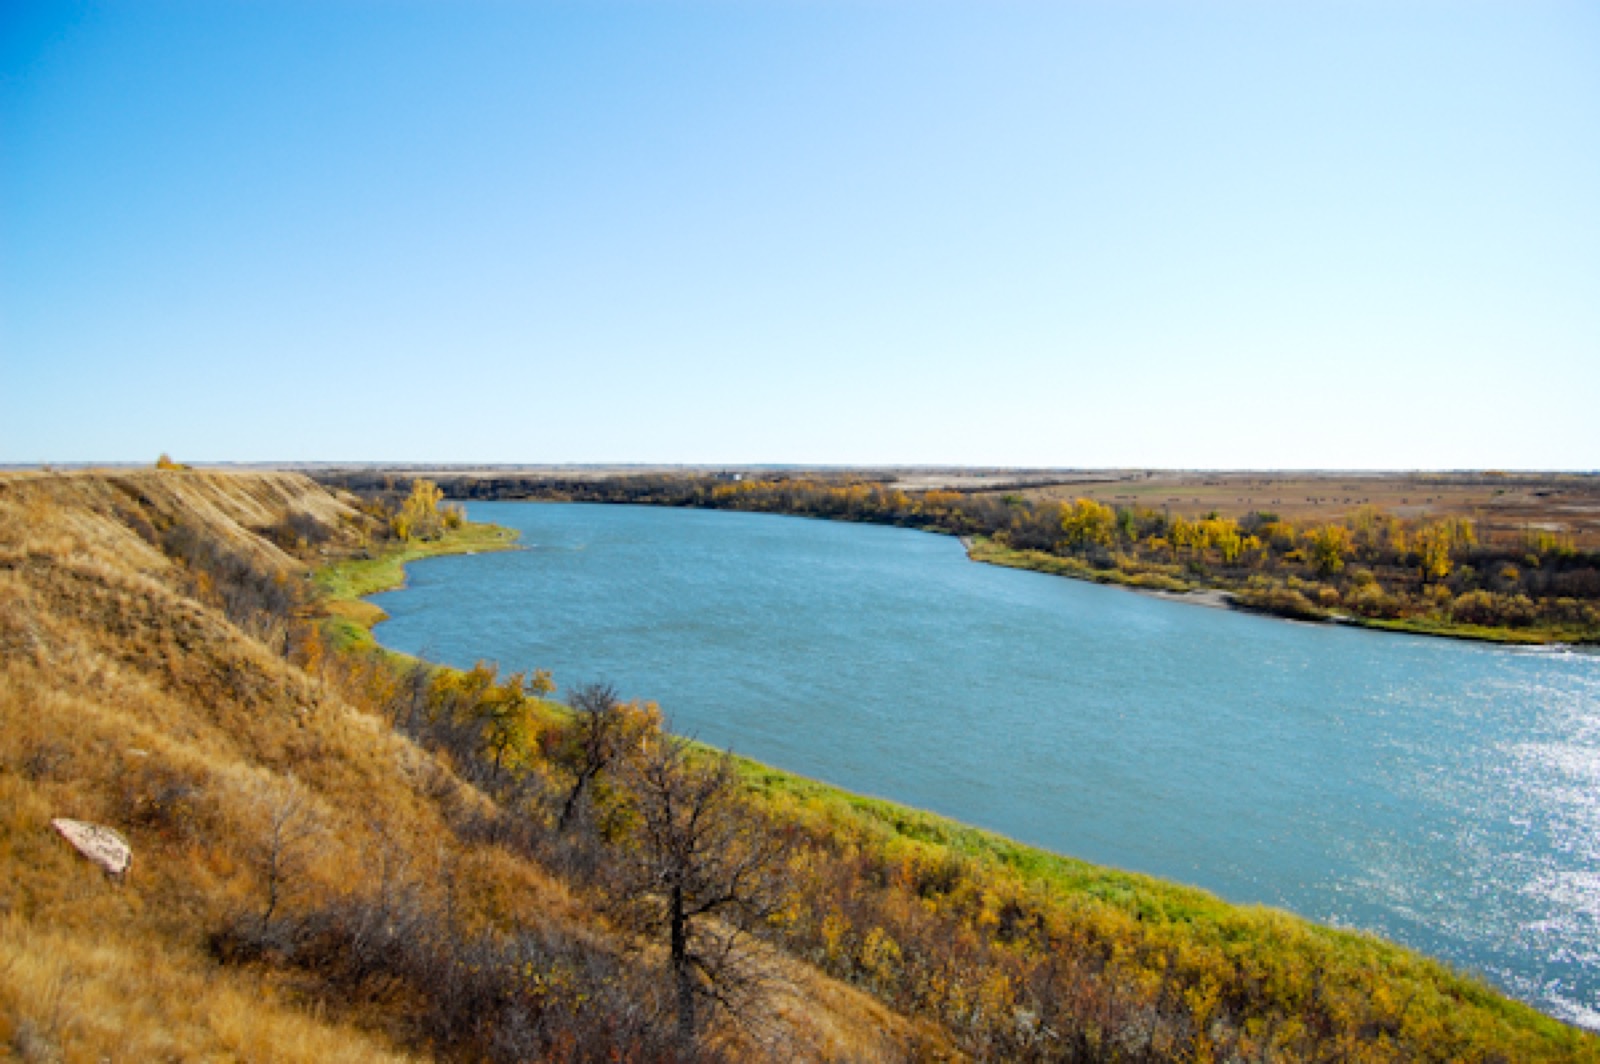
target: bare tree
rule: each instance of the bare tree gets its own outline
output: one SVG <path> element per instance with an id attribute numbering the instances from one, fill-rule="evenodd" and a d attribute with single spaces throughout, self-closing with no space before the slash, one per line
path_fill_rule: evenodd
<path id="1" fill-rule="evenodd" d="M 311 796 L 293 776 L 281 785 L 263 785 L 255 797 L 260 823 L 249 857 L 263 880 L 265 906 L 259 918 L 260 929 L 264 934 L 282 901 L 300 888 L 310 865 L 320 851 L 325 840 L 323 827 L 316 816 Z"/>
<path id="2" fill-rule="evenodd" d="M 726 1008 L 738 1018 L 746 1018 L 761 989 L 760 969 L 752 953 L 750 929 L 759 926 L 783 907 L 788 895 L 782 867 L 787 843 L 745 803 L 731 756 L 695 753 L 686 740 L 659 734 L 626 761 L 623 778 L 634 827 L 618 888 L 618 899 L 645 932 L 664 936 L 668 945 L 679 1039 L 692 1042 L 701 1026 L 701 1005 Z"/>
<path id="3" fill-rule="evenodd" d="M 597 777 L 617 763 L 627 750 L 659 725 L 659 717 L 653 710 L 622 702 L 613 686 L 606 684 L 586 684 L 574 690 L 570 700 L 573 716 L 554 754 L 554 760 L 572 774 L 572 784 L 564 800 L 558 819 L 558 830 L 566 830 L 588 789 Z"/>

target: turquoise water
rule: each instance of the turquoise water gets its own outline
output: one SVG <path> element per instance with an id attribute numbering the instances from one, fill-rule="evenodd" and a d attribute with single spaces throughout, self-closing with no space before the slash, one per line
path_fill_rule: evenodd
<path id="1" fill-rule="evenodd" d="M 1600 1028 L 1600 655 L 1523 650 L 1289 622 L 1184 604 L 1064 579 L 970 563 L 955 539 L 906 530 L 754 514 L 580 505 L 478 503 L 469 515 L 522 530 L 523 551 L 416 562 L 407 589 L 374 599 L 392 616 L 376 633 L 385 644 L 461 667 L 486 657 L 507 668 L 550 667 L 562 687 L 599 679 L 661 704 L 677 730 L 804 775 L 937 811 L 1062 853 L 1203 886 L 1231 900 L 1280 906 L 1323 922 L 1372 930 L 1471 970 L 1565 1020 Z"/>

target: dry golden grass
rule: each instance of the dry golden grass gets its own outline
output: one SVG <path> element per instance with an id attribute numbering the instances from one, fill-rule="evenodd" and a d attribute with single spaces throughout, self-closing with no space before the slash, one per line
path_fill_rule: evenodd
<path id="1" fill-rule="evenodd" d="M 914 1060 L 953 1061 L 965 1059 L 945 1031 L 929 1021 L 908 1020 L 865 992 L 822 975 L 816 969 L 777 952 L 770 954 L 774 991 L 768 1004 L 782 1044 L 800 1056 L 821 1060 L 883 1064 L 904 1059 L 909 1051 Z"/>
<path id="2" fill-rule="evenodd" d="M 267 1062 L 396 1061 L 413 1059 L 366 1034 L 280 1000 L 274 990 L 245 973 L 224 972 L 169 950 L 158 940 L 130 940 L 108 925 L 89 935 L 51 926 L 13 914 L 0 921 L 0 1044 L 8 1044 L 21 1060 L 84 1062 L 212 1059 Z"/>
<path id="3" fill-rule="evenodd" d="M 341 699 L 329 677 L 294 666 L 218 608 L 202 582 L 159 547 L 179 524 L 292 580 L 304 579 L 305 564 L 260 535 L 291 512 L 312 513 L 353 546 L 363 533 L 360 515 L 303 477 L 139 472 L 135 474 L 0 477 L 0 1051 L 27 1060 L 128 1060 L 354 1061 L 400 1059 L 419 1050 L 410 1023 L 417 1002 L 402 995 L 330 1005 L 312 973 L 219 960 L 212 943 L 218 930 L 267 906 L 262 849 L 287 796 L 294 795 L 297 836 L 281 904 L 289 911 L 376 891 L 381 877 L 399 875 L 442 907 L 443 897 L 468 929 L 547 928 L 625 954 L 603 918 L 547 871 L 497 845 L 464 843 L 450 828 L 446 811 L 488 805 L 431 755 Z M 890 1016 L 883 1007 L 812 972 L 800 972 L 779 1057 L 787 1059 L 900 1059 L 911 1039 L 877 1035 Z M 113 826 L 129 840 L 135 855 L 126 880 L 114 883 L 81 858 L 48 825 L 60 815 Z"/>
<path id="4" fill-rule="evenodd" d="M 0 483 L 0 869 L 0 912 L 5 913 L 3 981 L 6 1024 L 0 1043 L 36 1059 L 157 1059 L 366 1060 L 393 1055 L 378 1042 L 314 1015 L 243 969 L 218 969 L 205 950 L 206 935 L 226 914 L 261 904 L 248 853 L 270 795 L 300 781 L 320 839 L 296 889 L 332 891 L 364 876 L 377 841 L 413 851 L 416 874 L 430 877 L 444 833 L 433 799 L 417 792 L 427 757 L 368 718 L 332 700 L 318 680 L 290 667 L 217 613 L 184 593 L 185 575 L 135 531 L 140 521 L 198 520 L 201 527 L 292 574 L 300 564 L 238 524 L 239 519 L 268 527 L 291 507 L 340 519 L 345 507 L 298 477 L 240 478 L 237 493 L 215 476 L 152 473 L 111 482 L 85 475 Z M 62 815 L 114 825 L 134 844 L 135 864 L 125 884 L 112 884 L 74 854 L 47 826 Z M 519 887 L 565 906 L 559 886 L 522 868 Z M 506 875 L 465 875 L 469 891 Z M 144 501 L 130 510 L 130 492 Z"/>

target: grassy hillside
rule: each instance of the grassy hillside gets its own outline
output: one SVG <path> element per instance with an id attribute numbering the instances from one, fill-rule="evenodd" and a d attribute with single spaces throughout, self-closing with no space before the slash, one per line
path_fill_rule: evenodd
<path id="1" fill-rule="evenodd" d="M 387 539 L 385 521 L 296 477 L 168 473 L 0 478 L 0 1044 L 26 1060 L 708 1059 L 1371 1060 L 1600 1060 L 1598 1042 L 1400 948 L 1270 911 L 1229 906 L 1201 892 L 1085 864 L 743 761 L 728 809 L 731 848 L 766 846 L 770 906 L 722 913 L 698 932 L 739 952 L 745 981 L 704 985 L 739 989 L 687 1038 L 676 1021 L 667 943 L 657 931 L 665 896 L 631 887 L 651 850 L 646 775 L 627 766 L 659 746 L 648 707 L 619 707 L 632 739 L 582 788 L 582 712 L 541 698 L 538 677 L 430 668 L 374 649 L 359 628 L 373 617 L 352 599 L 397 579 L 399 559 L 419 552 L 504 546 L 499 532 L 468 527 L 422 544 Z M 49 826 L 61 815 L 108 825 L 131 842 L 133 870 L 117 882 L 84 861 Z M 705 782 L 717 759 L 703 750 L 687 780 Z"/>
<path id="2" fill-rule="evenodd" d="M 346 694 L 380 677 L 332 654 L 295 615 L 308 612 L 309 566 L 324 551 L 371 551 L 381 527 L 300 477 L 147 474 L 0 479 L 0 1046 L 29 1061 L 497 1059 L 708 1059 L 762 1055 L 757 1036 L 727 1024 L 685 1047 L 664 1022 L 656 965 L 639 941 L 502 831 L 496 804 L 442 757 L 421 748 Z M 902 1058 L 917 1041 L 910 1028 L 863 994 L 780 958 L 772 963 L 778 987 L 762 1031 L 802 1059 Z M 63 815 L 114 827 L 132 844 L 133 868 L 119 883 L 79 857 L 49 826 Z M 281 536 L 290 518 L 311 536 Z"/>

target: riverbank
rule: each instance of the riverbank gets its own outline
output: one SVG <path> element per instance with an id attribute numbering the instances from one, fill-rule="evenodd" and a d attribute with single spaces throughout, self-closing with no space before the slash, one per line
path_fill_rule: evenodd
<path id="1" fill-rule="evenodd" d="M 1029 490 L 969 487 L 958 490 L 917 490 L 871 472 L 667 472 L 603 478 L 458 473 L 439 481 L 452 498 L 470 500 L 598 502 L 773 513 L 914 528 L 990 541 L 980 560 L 1120 586 L 1175 592 L 1199 589 L 1229 593 L 1237 607 L 1298 620 L 1349 623 L 1368 628 L 1515 645 L 1600 643 L 1600 555 L 1591 541 L 1548 521 L 1509 527 L 1497 520 L 1478 527 L 1477 515 L 1410 505 L 1402 493 L 1393 512 L 1380 508 L 1392 493 L 1316 496 L 1292 507 L 1293 521 L 1275 509 L 1245 508 L 1259 493 L 1244 490 L 1227 506 L 1207 492 L 1169 499 L 1160 509 L 1140 504 L 1141 494 L 1103 502 Z M 389 473 L 353 470 L 323 473 L 324 481 L 373 497 L 394 498 L 411 482 Z M 1529 498 L 1564 498 L 1572 483 L 1551 481 Z M 1186 514 L 1173 507 L 1181 502 L 1197 507 Z M 1203 508 L 1208 499 L 1227 512 Z"/>
<path id="2" fill-rule="evenodd" d="M 517 549 L 517 532 L 497 525 L 467 522 L 456 528 L 447 528 L 437 539 L 384 542 L 328 563 L 314 571 L 313 582 L 321 596 L 321 608 L 325 613 L 324 627 L 337 645 L 376 646 L 370 631 L 387 616 L 382 609 L 367 600 L 368 596 L 404 587 L 406 564 L 428 557 L 482 553 Z"/>
<path id="3" fill-rule="evenodd" d="M 1009 551 L 994 544 L 985 538 L 964 535 L 959 538 L 970 560 L 981 563 L 1041 572 L 1121 587 L 1167 601 L 1218 609 L 1240 609 L 1232 592 L 1218 589 L 1151 586 L 1154 582 L 1147 578 L 1143 582 L 1115 570 L 1097 571 L 1081 566 L 1059 566 L 1060 557 L 1036 552 Z"/>
<path id="4" fill-rule="evenodd" d="M 1078 559 L 1037 551 L 1014 550 L 980 536 L 961 536 L 969 558 L 976 562 L 1045 573 L 1149 593 L 1168 600 L 1209 607 L 1235 609 L 1304 622 L 1337 624 L 1381 631 L 1517 646 L 1600 645 L 1600 641 L 1584 629 L 1557 629 L 1535 630 L 1465 624 L 1427 618 L 1374 618 L 1317 608 L 1305 596 L 1208 586 L 1157 573 L 1128 573 L 1118 569 L 1098 569 Z"/>
<path id="5" fill-rule="evenodd" d="M 1230 1008 L 1280 1013 L 1301 995 L 1325 992 L 1355 1014 L 1375 1001 L 1413 1001 L 1406 1015 L 1452 1028 L 1450 1059 L 1503 1021 L 1485 1021 L 1481 1009 L 1505 999 L 1485 985 L 1406 949 L 1363 935 L 1321 927 L 1279 911 L 1232 905 L 1204 891 L 1067 858 L 909 807 L 851 793 L 758 763 L 741 761 L 744 780 L 772 819 L 829 853 L 854 855 L 869 883 L 841 886 L 833 877 L 814 886 L 821 908 L 811 946 L 839 972 L 868 983 L 895 1005 L 917 994 L 921 958 L 937 944 L 920 942 L 912 911 L 956 920 L 952 934 L 974 942 L 1003 941 L 1008 949 L 1043 949 L 1030 929 L 1041 920 L 1050 943 L 1075 943 L 1071 956 L 1118 956 L 1145 970 L 1155 987 L 1168 977 L 1185 986 L 1213 985 Z M 896 959 L 877 974 L 863 968 L 867 932 L 854 915 L 840 927 L 838 944 L 830 948 L 822 930 L 837 896 L 839 914 L 850 914 L 852 894 L 893 887 L 907 923 L 881 922 L 876 947 L 885 959 L 892 943 Z M 1528 1019 L 1554 1032 L 1571 1030 L 1523 1005 L 1515 1005 L 1508 1023 L 1515 1029 Z M 1574 1033 L 1567 1047 L 1550 1059 L 1585 1059 L 1586 1041 Z M 1251 990 L 1247 972 L 1273 972 L 1269 988 Z M 1539 1054 L 1535 1039 L 1507 1056 L 1512 1060 Z M 1162 955 L 1177 956 L 1180 973 L 1164 975 Z"/>

